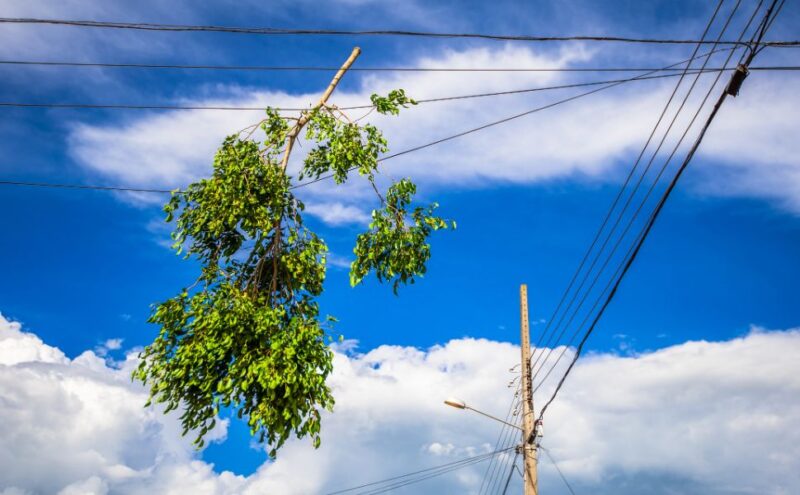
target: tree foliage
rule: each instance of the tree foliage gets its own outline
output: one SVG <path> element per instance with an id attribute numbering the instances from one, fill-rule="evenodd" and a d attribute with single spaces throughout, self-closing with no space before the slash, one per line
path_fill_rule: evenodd
<path id="1" fill-rule="evenodd" d="M 297 177 L 318 179 L 331 173 L 336 184 L 346 183 L 354 171 L 372 185 L 382 205 L 373 212 L 369 230 L 357 236 L 350 278 L 354 286 L 374 271 L 379 281 L 391 281 L 395 294 L 400 286 L 424 274 L 430 251 L 428 237 L 432 231 L 456 226 L 433 214 L 437 205 L 411 207 L 416 187 L 408 178 L 394 183 L 383 196 L 375 181 L 380 155 L 388 150 L 387 141 L 376 127 L 354 121 L 335 107 L 323 105 L 309 109 L 298 119 L 290 119 L 269 108 L 263 121 L 225 139 L 214 158 L 212 175 L 173 195 L 166 207 L 167 221 L 175 221 L 174 248 L 200 263 L 200 275 L 191 287 L 183 288 L 177 296 L 155 305 L 149 321 L 161 327 L 156 340 L 142 351 L 140 364 L 132 376 L 150 386 L 150 402 L 163 403 L 167 410 L 180 409 L 184 433 L 196 432 L 195 444 L 201 447 L 221 408 L 230 408 L 247 420 L 253 434 L 270 446 L 272 456 L 291 435 L 311 437 L 315 446 L 319 446 L 321 410 L 333 408 L 334 401 L 326 380 L 332 369 L 329 328 L 334 319 L 320 317 L 317 299 L 324 287 L 327 248 L 323 240 L 303 225 L 303 203 L 293 195 L 293 179 L 281 164 L 291 137 L 305 124 L 306 139 L 313 144 Z M 416 103 L 397 89 L 384 98 L 373 94 L 374 111 L 396 116 L 402 108 Z M 263 141 L 253 138 L 258 128 L 263 134 Z"/>

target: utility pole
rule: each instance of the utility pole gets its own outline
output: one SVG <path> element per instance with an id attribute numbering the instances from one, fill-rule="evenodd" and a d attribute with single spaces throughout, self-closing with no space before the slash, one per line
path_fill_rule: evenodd
<path id="1" fill-rule="evenodd" d="M 527 286 L 523 283 L 520 287 L 521 331 L 521 372 L 522 386 L 521 390 L 522 412 L 522 443 L 521 447 L 524 464 L 524 495 L 538 495 L 537 452 L 535 441 L 535 426 L 532 387 L 529 318 L 528 311 Z"/>

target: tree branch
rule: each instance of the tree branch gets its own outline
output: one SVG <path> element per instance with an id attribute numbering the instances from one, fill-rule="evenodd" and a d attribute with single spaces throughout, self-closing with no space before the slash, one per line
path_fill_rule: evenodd
<path id="1" fill-rule="evenodd" d="M 355 61 L 361 52 L 360 47 L 355 47 L 348 58 L 337 72 L 317 104 L 308 111 L 303 113 L 293 128 L 288 132 L 286 147 L 281 164 L 281 169 L 286 170 L 291 152 L 299 134 L 310 118 L 313 113 L 323 106 L 324 106 L 345 73 Z"/>

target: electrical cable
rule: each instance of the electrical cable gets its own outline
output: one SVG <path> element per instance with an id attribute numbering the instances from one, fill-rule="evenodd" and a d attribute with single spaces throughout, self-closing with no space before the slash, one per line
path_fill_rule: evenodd
<path id="1" fill-rule="evenodd" d="M 486 494 L 490 494 L 497 493 L 504 477 L 504 474 L 506 470 L 504 463 L 507 463 L 508 459 L 503 456 L 497 456 L 494 471 L 487 486 Z M 501 447 L 505 449 L 515 448 L 519 438 L 517 430 L 508 427 L 506 439 Z M 521 402 L 519 402 L 517 406 L 517 413 L 521 406 Z"/>
<path id="2" fill-rule="evenodd" d="M 338 495 L 353 492 L 360 489 L 373 487 L 391 482 L 399 482 L 404 479 L 419 475 L 423 475 L 427 476 L 433 473 L 443 474 L 452 470 L 458 469 L 472 463 L 481 462 L 504 452 L 503 450 L 499 450 L 465 458 L 455 461 L 430 468 L 423 469 L 397 476 L 344 489 L 328 492 L 324 495 Z"/>
<path id="3" fill-rule="evenodd" d="M 510 404 L 506 419 L 501 428 L 498 435 L 494 450 L 496 451 L 506 447 L 506 440 L 507 430 L 509 429 L 508 425 L 512 420 L 516 413 L 520 403 L 519 398 L 519 385 L 510 403 Z M 490 472 L 495 471 L 493 470 L 497 457 L 490 459 L 490 463 L 487 467 L 482 478 L 478 493 L 479 495 L 483 495 L 485 493 L 484 488 L 488 488 L 491 483 L 491 477 Z"/>
<path id="4" fill-rule="evenodd" d="M 117 192 L 157 193 L 162 193 L 169 194 L 180 190 L 177 189 L 173 190 L 163 189 L 141 188 L 118 186 L 106 186 L 79 184 L 55 183 L 36 182 L 26 181 L 0 180 L 0 185 L 49 188 L 64 189 L 72 189 L 93 190 Z"/>
<path id="5" fill-rule="evenodd" d="M 514 458 L 507 456 L 503 459 L 504 463 L 498 475 L 497 483 L 495 485 L 495 490 L 491 493 L 497 494 L 501 494 L 504 490 L 506 485 L 503 480 L 507 483 L 510 477 L 513 472 L 514 465 L 516 461 L 516 457 L 520 453 L 517 451 Z"/>
<path id="6" fill-rule="evenodd" d="M 566 486 L 571 495 L 576 495 L 574 490 L 555 460 L 554 459 L 548 449 L 547 449 L 540 444 L 539 443 L 538 448 L 545 452 L 546 455 L 549 459 L 553 465 Z"/>
<path id="7" fill-rule="evenodd" d="M 382 162 L 410 153 L 414 152 L 471 134 L 498 125 L 535 113 L 567 103 L 577 99 L 627 83 L 650 75 L 650 73 L 644 73 L 644 74 L 610 84 L 585 92 L 562 99 L 546 105 L 541 106 L 498 120 L 473 128 L 430 142 L 382 157 L 377 161 Z M 334 174 L 326 174 L 305 182 L 295 185 L 294 188 L 304 187 L 320 181 L 332 178 Z M 690 62 L 693 59 L 686 59 L 668 66 L 665 68 L 670 68 Z M 701 56 L 705 56 L 711 53 L 715 53 L 717 50 L 713 50 Z M 357 167 L 352 167 L 347 171 L 353 171 Z"/>
<path id="8" fill-rule="evenodd" d="M 103 109 L 126 110 L 201 110 L 224 111 L 265 111 L 266 106 L 176 105 L 163 105 L 149 104 L 145 105 L 131 104 L 103 104 L 81 103 L 69 103 L 0 101 L 0 107 L 62 109 Z M 601 85 L 615 83 L 649 80 L 676 77 L 682 74 L 670 74 L 655 75 L 633 79 L 628 78 L 585 82 L 493 92 L 431 98 L 415 100 L 417 104 L 440 102 L 519 94 Z M 374 108 L 373 104 L 366 104 L 353 106 L 335 107 L 339 110 L 357 110 Z M 277 111 L 305 111 L 309 108 L 289 107 L 273 107 Z M 702 72 L 715 73 L 716 69 L 707 69 Z"/>
<path id="9" fill-rule="evenodd" d="M 708 41 L 684 39 L 669 39 L 582 35 L 572 36 L 542 36 L 475 33 L 454 33 L 401 30 L 341 30 L 319 29 L 291 29 L 267 27 L 252 27 L 150 23 L 139 23 L 60 19 L 26 18 L 14 18 L 2 17 L 0 23 L 6 24 L 53 25 L 77 27 L 172 32 L 213 32 L 238 34 L 271 35 L 364 36 L 407 36 L 411 37 L 484 39 L 503 41 L 556 42 L 574 41 L 589 42 L 615 42 L 649 44 L 712 44 Z M 768 46 L 800 46 L 800 40 L 785 40 L 762 43 Z M 720 41 L 721 45 L 743 45 L 740 41 Z"/>
<path id="10" fill-rule="evenodd" d="M 374 495 L 391 491 L 445 474 L 470 466 L 483 462 L 489 458 L 487 456 L 470 462 L 451 467 L 446 470 L 407 480 L 399 481 L 387 486 L 377 488 L 371 491 L 357 493 L 357 495 Z M 503 452 L 492 455 L 502 455 Z"/>
<path id="11" fill-rule="evenodd" d="M 512 476 L 514 472 L 514 468 L 519 455 L 519 451 L 518 453 L 517 451 L 512 462 L 512 467 L 509 471 L 509 473 L 504 487 L 502 493 L 502 495 L 506 495 L 509 487 Z"/>
<path id="12" fill-rule="evenodd" d="M 653 181 L 650 187 L 605 260 L 591 284 L 581 299 L 578 306 L 572 314 L 558 339 L 559 340 L 576 316 L 615 253 L 624 239 L 649 198 L 672 159 L 690 130 L 713 90 L 719 80 L 718 76 L 709 89 L 691 120 Z M 626 203 L 626 208 L 639 186 L 665 139 L 695 85 L 693 84 L 683 101 L 658 147 L 651 158 L 650 162 L 640 178 L 634 190 Z M 572 343 L 598 305 L 604 293 L 608 290 L 609 286 L 607 285 L 585 317 L 583 321 L 576 329 L 569 341 L 568 345 Z M 564 356 L 568 347 L 564 345 L 559 356 L 535 388 L 536 391 L 540 388 Z M 764 1 L 760 1 L 740 35 L 742 40 Z M 596 262 L 622 217 L 624 208 L 595 259 Z M 551 347 L 545 359 L 537 372 L 543 368 L 555 348 Z M 729 64 L 734 52 L 730 52 L 725 64 Z M 608 284 L 618 275 L 615 271 Z M 589 270 L 594 267 L 594 262 Z"/>
<path id="13" fill-rule="evenodd" d="M 337 72 L 341 67 L 327 66 L 282 66 L 260 65 L 225 65 L 201 64 L 134 63 L 90 62 L 58 61 L 18 60 L 0 60 L 0 65 L 9 65 L 51 67 L 90 68 L 147 69 L 182 70 L 244 71 L 287 72 Z M 350 67 L 347 72 L 451 72 L 464 73 L 477 72 L 482 73 L 503 72 L 542 72 L 546 73 L 573 72 L 637 72 L 659 70 L 655 68 L 628 67 L 516 67 L 480 68 L 438 67 Z M 797 67 L 785 66 L 753 67 L 749 70 L 798 70 Z M 683 69 L 665 69 L 679 71 Z"/>
<path id="14" fill-rule="evenodd" d="M 769 30 L 771 28 L 772 24 L 782 10 L 786 0 L 781 0 L 780 4 L 777 7 L 774 12 L 771 19 L 766 23 L 764 27 L 765 31 Z M 765 49 L 766 47 L 763 46 L 756 49 L 756 53 L 759 53 Z M 753 70 L 751 67 L 749 70 Z"/>
<path id="15" fill-rule="evenodd" d="M 547 322 L 534 347 L 542 349 L 531 365 L 533 381 L 538 373 L 536 366 L 550 344 L 574 300 L 574 294 L 561 317 L 556 321 L 557 316 L 596 245 L 607 225 L 612 215 L 635 173 L 647 148 L 655 135 L 674 98 L 701 46 L 699 43 L 694 49 L 681 77 L 676 84 L 636 160 L 608 210 L 602 222 L 561 297 L 553 313 Z M 715 20 L 725 0 L 719 0 L 701 36 L 701 40 L 705 40 L 707 35 Z M 556 344 L 563 335 L 564 329 L 555 340 Z M 552 352 L 552 346 L 547 354 L 546 362 Z M 709 58 L 713 51 L 702 55 Z M 549 331 L 550 335 L 544 340 Z M 576 296 L 580 289 L 575 291 Z M 551 327 L 555 321 L 555 327 Z"/>
<path id="16" fill-rule="evenodd" d="M 624 263 L 620 275 L 615 280 L 611 290 L 606 297 L 603 304 L 585 333 L 570 364 L 554 390 L 550 398 L 542 409 L 539 418 L 541 419 L 549 406 L 554 401 L 568 376 L 577 361 L 586 342 L 612 300 L 627 272 L 631 267 L 671 193 L 699 147 L 707 131 L 728 95 L 728 87 L 719 97 L 695 141 L 655 207 L 636 242 L 630 255 Z M 770 19 L 778 0 L 774 0 L 766 13 L 757 37 L 759 43 L 771 25 Z M 756 49 L 751 49 L 746 61 L 742 65 L 746 68 L 757 53 Z M 750 46 L 758 46 L 757 42 Z"/>
<path id="17" fill-rule="evenodd" d="M 608 244 L 612 237 L 635 195 L 642 183 L 668 136 L 686 104 L 697 83 L 700 78 L 695 78 L 656 148 L 653 152 L 646 166 L 618 215 L 616 220 L 609 231 L 603 243 L 597 252 L 594 258 L 561 318 L 558 323 L 557 328 L 580 292 L 604 250 Z M 670 156 L 665 162 L 644 199 L 630 220 L 627 227 L 608 256 L 589 287 L 586 291 L 564 327 L 556 342 L 561 338 L 578 313 L 611 259 L 620 243 L 623 239 L 649 197 L 658 181 L 672 158 L 688 132 L 688 127 Z M 737 1 L 736 5 L 729 16 L 718 37 L 719 40 L 726 30 L 731 20 L 738 9 L 741 1 Z M 741 39 L 760 8 L 762 2 L 759 3 L 739 39 Z M 552 354 L 554 347 L 550 347 L 548 353 L 539 369 L 542 369 L 545 364 Z M 734 52 L 731 50 L 725 64 L 728 64 Z M 700 109 L 698 110 L 689 126 L 691 126 L 699 113 Z M 651 141 L 649 140 L 641 152 L 644 152 Z M 710 55 L 704 62 L 703 67 L 707 64 L 710 59 Z M 706 99 L 710 96 L 713 86 L 706 95 Z M 640 155 L 634 168 L 639 164 Z M 561 353 L 565 352 L 566 348 L 563 348 Z M 720 79 L 718 77 L 714 84 Z M 671 98 L 667 105 L 668 106 L 672 99 Z M 553 370 L 551 369 L 546 376 Z"/>
<path id="18" fill-rule="evenodd" d="M 445 474 L 447 474 L 461 468 L 470 466 L 484 461 L 487 459 L 483 459 L 478 461 L 465 464 L 437 473 L 435 473 L 420 477 L 403 481 L 390 485 L 365 492 L 360 492 L 355 495 L 371 495 L 383 493 L 396 490 L 412 484 L 418 483 Z"/>
<path id="19" fill-rule="evenodd" d="M 620 236 L 598 272 L 589 288 L 584 294 L 578 307 L 570 318 L 562 334 L 571 323 L 579 310 L 592 290 L 623 240 L 629 231 L 637 217 L 646 203 L 675 154 L 691 128 L 719 80 L 718 76 L 707 92 L 701 103 L 690 122 L 661 168 L 653 182 Z M 568 346 L 572 343 L 577 336 L 581 328 L 583 328 L 601 300 L 603 295 L 609 290 L 611 282 L 615 279 L 620 270 L 619 266 L 617 270 L 611 278 L 609 282 L 581 323 L 576 329 L 569 341 Z M 538 390 L 549 376 L 564 356 L 568 347 L 564 346 L 561 350 L 561 353 L 534 390 Z M 764 1 L 760 1 L 745 27 L 740 35 L 741 40 L 760 9 Z M 538 370 L 541 370 L 554 349 L 550 348 L 547 357 Z M 734 52 L 731 52 L 725 62 L 725 66 L 729 63 Z M 623 259 L 631 254 L 630 250 Z"/>
<path id="20" fill-rule="evenodd" d="M 511 464 L 508 464 L 508 458 L 501 459 L 498 455 L 497 459 L 499 468 L 496 479 L 491 488 L 487 493 L 499 493 L 507 470 L 513 470 L 514 462 L 516 462 L 516 458 L 519 453 L 518 449 Z M 509 436 L 507 441 L 502 447 L 511 447 L 519 444 L 522 439 L 519 435 L 518 431 L 513 429 L 509 428 Z M 522 412 L 522 402 L 524 399 L 522 396 L 522 384 L 520 380 L 517 389 L 517 393 L 519 398 L 514 416 L 521 416 Z M 502 464 L 504 460 L 507 467 Z"/>
<path id="21" fill-rule="evenodd" d="M 498 434 L 498 435 L 494 450 L 496 451 L 506 447 L 506 434 L 508 427 L 507 423 L 510 423 L 519 404 L 518 393 L 517 391 L 512 399 L 505 420 Z M 482 478 L 481 484 L 479 488 L 479 495 L 483 495 L 485 493 L 483 488 L 491 483 L 490 471 L 492 473 L 497 457 L 490 459 L 490 463 L 487 467 Z"/>
<path id="22" fill-rule="evenodd" d="M 649 76 L 649 72 L 613 83 L 541 106 L 495 121 L 473 128 L 421 145 L 379 158 L 377 161 L 381 162 L 420 150 L 504 123 L 541 111 L 608 89 Z M 155 189 L 114 186 L 102 186 L 79 184 L 51 183 L 44 182 L 0 180 L 0 185 L 51 188 L 96 190 L 105 191 L 120 191 L 152 193 L 180 193 L 180 189 Z M 328 174 L 294 185 L 291 189 L 303 187 L 332 178 L 333 174 Z M 679 61 L 664 68 L 671 68 L 691 61 L 691 59 Z M 349 171 L 355 170 L 354 166 Z"/>
<path id="23" fill-rule="evenodd" d="M 485 484 L 482 482 L 479 495 L 488 494 L 492 493 L 502 470 L 501 465 L 503 460 L 498 456 L 491 460 L 493 465 L 487 468 L 488 477 Z M 505 424 L 502 430 L 503 434 L 499 449 L 507 449 L 513 447 L 515 443 L 514 438 L 516 431 Z M 512 417 L 517 417 L 522 403 L 518 397 L 515 401 L 514 408 L 512 412 Z"/>

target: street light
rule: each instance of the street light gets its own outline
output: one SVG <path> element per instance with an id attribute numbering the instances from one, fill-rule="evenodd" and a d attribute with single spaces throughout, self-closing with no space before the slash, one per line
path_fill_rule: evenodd
<path id="1" fill-rule="evenodd" d="M 520 426 L 509 423 L 496 417 L 481 411 L 473 408 L 469 406 L 463 401 L 456 399 L 452 398 L 448 398 L 443 402 L 447 405 L 459 409 L 466 410 L 470 410 L 484 416 L 504 424 L 511 427 L 515 428 L 521 431 L 523 430 Z"/>
<path id="2" fill-rule="evenodd" d="M 462 401 L 456 399 L 450 398 L 448 398 L 443 402 L 447 405 L 455 408 L 462 409 L 466 409 L 466 404 Z"/>

